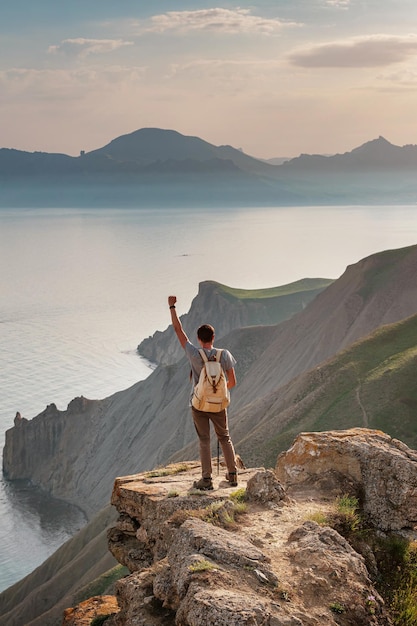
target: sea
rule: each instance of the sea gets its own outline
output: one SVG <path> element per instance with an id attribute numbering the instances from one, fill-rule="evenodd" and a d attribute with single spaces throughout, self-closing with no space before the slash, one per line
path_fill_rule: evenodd
<path id="1" fill-rule="evenodd" d="M 187 313 L 201 281 L 212 280 L 237 288 L 256 289 L 282 285 L 307 277 L 338 278 L 350 264 L 379 251 L 417 244 L 417 206 L 392 206 L 258 207 L 174 208 L 66 208 L 0 208 L 0 434 L 2 451 L 6 431 L 12 427 L 16 412 L 30 420 L 52 403 L 62 410 L 77 396 L 100 399 L 127 388 L 151 374 L 153 365 L 137 355 L 137 346 L 141 340 L 168 326 L 170 319 L 167 303 L 168 295 L 177 295 L 179 315 Z M 47 495 L 25 483 L 10 483 L 0 476 L 0 592 L 32 571 L 86 523 L 83 512 Z"/>

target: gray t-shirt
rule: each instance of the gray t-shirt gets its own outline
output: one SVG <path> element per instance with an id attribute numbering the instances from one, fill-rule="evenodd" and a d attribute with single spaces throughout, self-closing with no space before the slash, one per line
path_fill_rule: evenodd
<path id="1" fill-rule="evenodd" d="M 198 348 L 189 341 L 185 345 L 185 353 L 189 360 L 191 366 L 194 382 L 194 384 L 197 384 L 203 364 L 203 361 Z M 227 349 L 223 349 L 220 360 L 222 367 L 225 372 L 235 366 L 236 361 L 232 354 Z M 204 349 L 208 359 L 216 357 L 215 356 L 217 348 L 211 349 Z"/>

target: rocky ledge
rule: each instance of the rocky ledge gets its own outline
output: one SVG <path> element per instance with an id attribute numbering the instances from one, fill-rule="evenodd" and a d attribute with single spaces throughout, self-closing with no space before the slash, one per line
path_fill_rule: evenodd
<path id="1" fill-rule="evenodd" d="M 373 584 L 377 576 L 375 563 L 364 550 L 357 550 L 332 527 L 316 523 L 319 515 L 330 515 L 334 509 L 334 495 L 347 493 L 364 494 L 367 520 L 380 534 L 391 527 L 415 540 L 414 522 L 405 502 L 416 494 L 417 462 L 413 451 L 379 431 L 356 430 L 300 434 L 291 449 L 279 457 L 276 471 L 261 468 L 240 470 L 238 488 L 231 488 L 221 475 L 216 477 L 214 491 L 198 492 L 191 485 L 199 476 L 199 466 L 195 462 L 169 466 L 161 470 L 116 479 L 111 500 L 119 514 L 118 522 L 108 533 L 109 549 L 119 562 L 128 567 L 130 574 L 116 583 L 117 612 L 112 613 L 105 622 L 106 626 L 144 625 L 209 626 L 324 626 L 328 625 L 383 626 L 392 624 L 383 600 Z M 63 624 L 74 626 L 86 623 L 69 610 Z M 370 484 L 380 485 L 393 480 L 393 488 L 377 494 Z M 393 522 L 389 522 L 390 509 Z"/>

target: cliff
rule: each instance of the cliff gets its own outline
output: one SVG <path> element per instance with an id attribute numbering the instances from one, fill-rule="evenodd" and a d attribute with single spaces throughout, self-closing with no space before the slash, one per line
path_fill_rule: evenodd
<path id="1" fill-rule="evenodd" d="M 218 337 L 224 337 L 235 329 L 255 325 L 275 325 L 291 317 L 302 310 L 322 291 L 334 281 L 330 279 L 317 278 L 300 280 L 280 287 L 254 290 L 247 290 L 231 288 L 213 281 L 205 281 L 199 284 L 198 294 L 191 304 L 189 312 L 181 316 L 182 327 L 193 342 L 197 328 L 203 323 L 211 324 L 215 329 Z M 183 353 L 171 325 L 164 332 L 156 331 L 154 335 L 143 340 L 138 347 L 138 353 L 152 362 L 166 365 L 175 363 L 183 357 Z"/>
<path id="2" fill-rule="evenodd" d="M 301 434 L 289 450 L 279 457 L 275 472 L 263 468 L 240 470 L 238 491 L 218 476 L 213 493 L 196 493 L 191 487 L 193 479 L 199 474 L 199 468 L 191 463 L 168 467 L 161 471 L 115 479 L 111 502 L 120 514 L 117 523 L 108 533 L 110 552 L 132 572 L 116 584 L 118 608 L 105 622 L 107 626 L 125 626 L 133 624 L 190 626 L 216 624 L 259 626 L 320 625 L 383 626 L 392 624 L 389 606 L 380 595 L 382 566 L 371 537 L 388 538 L 395 531 L 411 542 L 415 539 L 417 470 L 417 452 L 379 431 L 355 429 Z M 344 518 L 335 514 L 335 498 L 348 495 L 362 505 L 357 513 L 368 532 L 343 529 L 347 539 L 334 528 Z M 65 626 L 80 626 L 83 613 L 90 604 L 66 612 Z"/>

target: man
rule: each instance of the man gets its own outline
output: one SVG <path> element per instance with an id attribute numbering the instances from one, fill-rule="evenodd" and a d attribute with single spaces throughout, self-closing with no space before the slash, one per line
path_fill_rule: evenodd
<path id="1" fill-rule="evenodd" d="M 226 480 L 228 480 L 231 486 L 237 486 L 237 469 L 235 453 L 232 441 L 229 434 L 226 408 L 216 413 L 200 411 L 191 406 L 193 420 L 199 440 L 202 478 L 194 483 L 194 487 L 201 490 L 213 490 L 210 433 L 210 422 L 212 423 L 222 450 L 227 469 Z M 190 363 L 194 385 L 198 382 L 203 365 L 203 361 L 198 348 L 190 342 L 177 315 L 175 306 L 177 301 L 176 296 L 169 296 L 168 301 L 173 327 L 179 341 Z M 205 324 L 198 329 L 197 334 L 198 341 L 209 359 L 215 356 L 217 350 L 213 346 L 215 334 L 212 326 Z M 227 378 L 227 388 L 230 389 L 236 385 L 236 379 L 234 367 L 236 361 L 228 350 L 223 350 L 220 362 Z"/>

